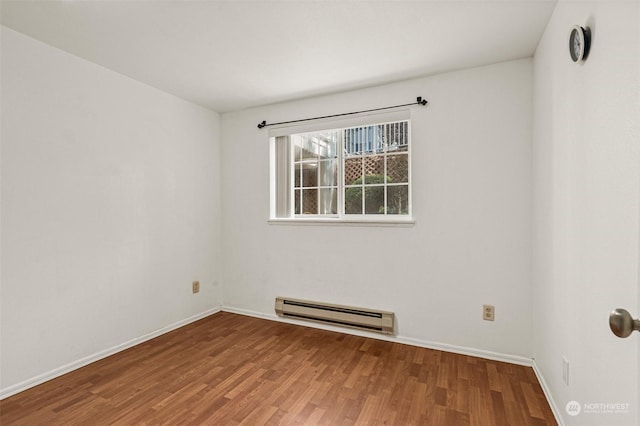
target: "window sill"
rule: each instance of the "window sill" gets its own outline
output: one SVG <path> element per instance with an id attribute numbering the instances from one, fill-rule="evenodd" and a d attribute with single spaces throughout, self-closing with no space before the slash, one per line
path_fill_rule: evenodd
<path id="1" fill-rule="evenodd" d="M 267 223 L 277 225 L 314 225 L 357 226 L 388 227 L 411 227 L 415 224 L 415 220 L 406 218 L 400 219 L 388 219 L 370 218 L 366 219 L 360 218 L 355 219 L 323 218 L 313 217 L 315 218 L 291 218 L 269 219 Z"/>

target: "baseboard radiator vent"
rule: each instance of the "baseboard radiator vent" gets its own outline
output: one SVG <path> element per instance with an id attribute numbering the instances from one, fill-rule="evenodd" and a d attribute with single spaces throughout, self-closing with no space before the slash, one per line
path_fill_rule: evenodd
<path id="1" fill-rule="evenodd" d="M 291 318 L 316 322 L 388 334 L 394 334 L 394 313 L 390 312 L 354 307 L 302 300 L 280 297 L 276 297 L 275 310 L 277 315 L 281 317 Z"/>

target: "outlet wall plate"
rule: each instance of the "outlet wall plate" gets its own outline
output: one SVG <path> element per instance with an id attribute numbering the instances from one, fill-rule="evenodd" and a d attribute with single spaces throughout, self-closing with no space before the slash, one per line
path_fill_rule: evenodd
<path id="1" fill-rule="evenodd" d="M 194 293 L 194 294 L 199 292 L 200 285 L 199 281 L 193 281 L 192 284 L 192 293 Z"/>
<path id="2" fill-rule="evenodd" d="M 483 320 L 492 321 L 494 321 L 495 317 L 495 307 L 492 305 L 483 305 Z"/>

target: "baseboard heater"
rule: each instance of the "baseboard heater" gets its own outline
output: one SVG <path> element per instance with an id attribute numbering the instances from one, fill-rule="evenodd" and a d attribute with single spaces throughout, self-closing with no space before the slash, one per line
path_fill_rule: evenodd
<path id="1" fill-rule="evenodd" d="M 276 297 L 275 310 L 278 316 L 322 323 L 388 334 L 394 334 L 394 313 L 391 312 L 339 305 L 295 299 L 280 297 Z"/>

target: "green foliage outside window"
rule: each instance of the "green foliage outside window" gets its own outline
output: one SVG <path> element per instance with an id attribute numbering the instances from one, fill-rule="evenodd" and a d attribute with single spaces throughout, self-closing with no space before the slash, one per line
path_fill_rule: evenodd
<path id="1" fill-rule="evenodd" d="M 350 187 L 345 189 L 345 210 L 347 213 L 362 212 L 362 192 L 364 187 L 365 195 L 365 209 L 364 214 L 385 214 L 384 192 L 387 187 L 387 214 L 408 214 L 408 195 L 407 186 L 384 186 L 385 182 L 385 176 L 381 174 L 369 174 L 364 177 L 365 186 L 362 186 L 363 178 L 361 177 L 353 181 L 352 185 L 360 185 L 355 187 Z M 392 178 L 386 175 L 386 184 L 393 183 Z"/>

